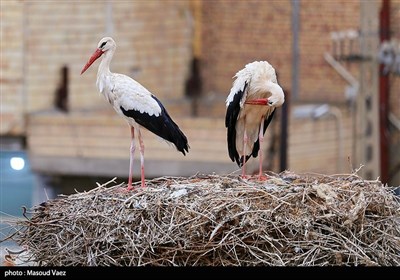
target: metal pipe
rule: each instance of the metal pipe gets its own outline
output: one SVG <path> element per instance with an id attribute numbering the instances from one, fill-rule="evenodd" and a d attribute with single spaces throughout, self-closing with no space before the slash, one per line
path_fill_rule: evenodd
<path id="1" fill-rule="evenodd" d="M 300 18 L 299 14 L 300 12 L 300 0 L 292 0 L 292 18 L 291 22 L 292 34 L 293 39 L 292 42 L 292 57 L 291 90 L 293 100 L 296 101 L 299 97 L 299 57 L 300 59 L 299 50 L 299 40 Z"/>
<path id="2" fill-rule="evenodd" d="M 109 0 L 106 4 L 106 12 L 105 10 L 106 16 L 105 14 L 106 24 L 105 22 L 106 27 L 105 34 L 108 36 L 113 36 L 114 29 L 113 18 L 113 1 Z"/>
<path id="3" fill-rule="evenodd" d="M 20 99 L 22 107 L 20 114 L 22 117 L 23 134 L 27 137 L 27 118 L 24 117 L 29 113 L 30 109 L 28 102 L 28 78 L 27 80 L 28 74 L 28 64 L 29 66 L 28 57 L 28 53 L 29 47 L 28 49 L 29 23 L 29 6 L 31 6 L 31 3 L 26 3 L 25 0 L 22 4 L 23 13 L 22 18 L 22 50 L 21 48 L 22 56 L 22 87 L 20 93 Z"/>
<path id="4" fill-rule="evenodd" d="M 390 122 L 396 129 L 400 131 L 400 119 L 397 118 L 393 113 L 389 112 L 389 114 L 388 118 Z"/>
<path id="5" fill-rule="evenodd" d="M 343 159 L 344 161 L 343 154 L 343 138 L 344 136 L 342 124 L 342 114 L 339 108 L 332 106 L 330 106 L 329 110 L 329 114 L 334 117 L 336 121 L 337 133 L 337 150 L 338 154 L 337 159 L 337 169 L 339 173 L 342 173 L 344 164 L 342 164 Z"/>
<path id="6" fill-rule="evenodd" d="M 327 62 L 339 73 L 342 78 L 346 80 L 349 84 L 358 88 L 359 87 L 359 83 L 356 78 L 354 78 L 352 74 L 345 68 L 333 57 L 328 53 L 324 53 L 324 57 Z"/>
<path id="7" fill-rule="evenodd" d="M 379 123 L 380 145 L 380 171 L 381 175 L 380 179 L 384 184 L 388 183 L 389 177 L 389 142 L 389 127 L 388 116 L 389 110 L 390 90 L 389 83 L 390 75 L 383 75 L 384 64 L 380 64 L 379 69 Z M 382 0 L 382 4 L 380 12 L 380 42 L 386 41 L 390 41 L 390 0 Z"/>
<path id="8" fill-rule="evenodd" d="M 285 102 L 282 107 L 281 129 L 280 142 L 280 172 L 284 171 L 288 169 L 287 164 L 287 158 L 288 136 L 289 115 L 290 99 L 290 92 L 286 90 L 284 90 L 285 94 Z"/>

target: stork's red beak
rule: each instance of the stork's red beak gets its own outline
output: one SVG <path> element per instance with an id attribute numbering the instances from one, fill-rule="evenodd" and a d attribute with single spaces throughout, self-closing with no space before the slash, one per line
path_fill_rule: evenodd
<path id="1" fill-rule="evenodd" d="M 244 103 L 246 104 L 257 105 L 267 105 L 268 103 L 268 98 L 260 98 L 262 99 L 258 99 L 248 100 Z"/>
<path id="2" fill-rule="evenodd" d="M 92 55 L 82 70 L 81 73 L 82 74 L 90 67 L 92 63 L 98 59 L 98 58 L 105 52 L 100 49 L 96 49 L 96 50 Z"/>

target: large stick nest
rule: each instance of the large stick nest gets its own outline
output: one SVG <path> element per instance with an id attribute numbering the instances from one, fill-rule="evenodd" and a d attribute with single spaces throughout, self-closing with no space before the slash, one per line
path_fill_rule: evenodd
<path id="1" fill-rule="evenodd" d="M 151 265 L 162 266 L 238 266 L 271 265 L 275 266 L 346 265 L 400 265 L 400 222 L 399 215 L 400 203 L 391 190 L 380 182 L 364 180 L 355 174 L 330 176 L 314 175 L 297 175 L 287 172 L 271 175 L 268 181 L 242 180 L 239 176 L 199 175 L 189 178 L 164 177 L 148 181 L 146 189 L 138 186 L 132 191 L 125 191 L 122 184 L 108 187 L 113 181 L 86 192 L 55 198 L 33 208 L 29 219 L 18 222 L 19 230 L 12 238 L 20 245 L 27 248 L 31 260 L 42 266 L 107 266 L 111 265 L 126 266 Z"/>

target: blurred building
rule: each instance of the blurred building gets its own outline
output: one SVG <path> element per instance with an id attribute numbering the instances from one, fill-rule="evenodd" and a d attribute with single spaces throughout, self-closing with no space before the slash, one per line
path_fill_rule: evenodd
<path id="1" fill-rule="evenodd" d="M 79 72 L 103 36 L 113 36 L 118 46 L 111 67 L 112 71 L 127 74 L 141 83 L 159 98 L 188 137 L 191 149 L 186 158 L 148 133 L 143 134 L 146 140 L 146 177 L 170 175 L 189 176 L 198 173 L 229 173 L 239 168 L 228 157 L 224 122 L 225 104 L 235 73 L 247 63 L 257 60 L 268 60 L 277 70 L 279 82 L 287 94 L 286 109 L 281 109 L 265 135 L 266 167 L 276 172 L 286 168 L 295 172 L 348 173 L 364 164 L 360 173 L 368 179 L 375 179 L 379 176 L 392 185 L 400 185 L 400 77 L 395 74 L 382 73 L 377 59 L 383 27 L 387 27 L 390 39 L 400 40 L 400 0 L 352 1 L 303 1 L 299 0 L 263 1 L 152 0 L 147 1 L 36 1 L 10 0 L 1 2 L 1 136 L 25 138 L 32 170 L 42 175 L 57 176 L 112 177 L 126 178 L 128 174 L 130 136 L 128 127 L 97 92 L 96 85 L 97 63 L 81 77 Z M 384 122 L 378 121 L 383 114 Z"/>

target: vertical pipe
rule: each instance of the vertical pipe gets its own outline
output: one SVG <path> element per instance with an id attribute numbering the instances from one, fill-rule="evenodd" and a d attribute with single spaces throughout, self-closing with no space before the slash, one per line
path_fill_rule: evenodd
<path id="1" fill-rule="evenodd" d="M 280 171 L 284 171 L 288 168 L 287 163 L 287 151 L 288 128 L 289 106 L 289 98 L 294 100 L 294 101 L 298 100 L 299 94 L 299 40 L 300 18 L 300 0 L 291 0 L 292 8 L 291 18 L 292 40 L 292 58 L 291 81 L 291 91 L 286 91 L 285 99 L 286 99 L 282 109 L 281 132 L 280 157 Z"/>
<path id="2" fill-rule="evenodd" d="M 292 17 L 291 21 L 292 35 L 292 72 L 291 91 L 294 102 L 298 99 L 299 93 L 299 77 L 298 79 L 299 73 L 299 39 L 300 19 L 300 14 L 299 16 L 300 9 L 300 0 L 292 0 Z"/>
<path id="3" fill-rule="evenodd" d="M 329 111 L 328 113 L 335 118 L 336 123 L 337 135 L 337 172 L 340 173 L 344 172 L 344 160 L 343 153 L 344 149 L 343 145 L 344 133 L 342 122 L 343 123 L 342 119 L 342 115 L 341 110 L 337 107 L 331 106 L 329 107 Z"/>
<path id="4" fill-rule="evenodd" d="M 32 4 L 31 3 L 22 2 L 22 50 L 21 48 L 22 55 L 22 79 L 21 98 L 22 108 L 19 116 L 23 116 L 22 118 L 23 132 L 27 138 L 27 124 L 25 116 L 29 113 L 30 107 L 29 109 L 28 86 L 27 82 L 28 72 L 28 54 L 29 48 L 28 50 L 29 22 L 29 17 L 28 19 L 29 11 L 29 6 Z"/>
<path id="5" fill-rule="evenodd" d="M 287 158 L 288 136 L 288 128 L 289 114 L 290 96 L 290 92 L 286 90 L 284 90 L 285 94 L 285 101 L 282 107 L 281 129 L 280 143 L 279 147 L 280 151 L 280 165 L 279 172 L 285 171 L 287 169 Z"/>
<path id="6" fill-rule="evenodd" d="M 383 72 L 384 65 L 380 63 L 379 70 L 379 121 L 380 129 L 379 127 L 380 141 L 380 167 L 381 179 L 382 183 L 387 184 L 389 177 L 389 133 L 388 129 L 389 125 L 388 121 L 390 88 L 389 87 L 389 75 L 384 75 Z M 386 40 L 390 40 L 390 0 L 382 0 L 382 3 L 380 13 L 380 43 Z"/>
<path id="7" fill-rule="evenodd" d="M 191 7 L 194 21 L 193 25 L 193 37 L 192 42 L 193 56 L 196 58 L 200 59 L 202 50 L 202 19 L 203 21 L 202 14 L 202 4 L 203 6 L 202 0 L 192 0 L 191 3 Z"/>
<path id="8" fill-rule="evenodd" d="M 191 12 L 192 17 L 190 18 L 190 22 L 192 33 L 192 57 L 190 62 L 190 66 L 189 70 L 185 84 L 185 95 L 190 97 L 191 103 L 191 115 L 194 117 L 198 116 L 199 112 L 199 100 L 202 93 L 201 63 L 201 59 L 202 35 L 201 37 L 202 29 L 202 0 L 191 0 L 190 4 Z"/>
<path id="9" fill-rule="evenodd" d="M 113 36 L 114 29 L 113 20 L 113 6 L 112 1 L 108 0 L 106 4 L 106 28 L 105 32 L 107 36 Z"/>

